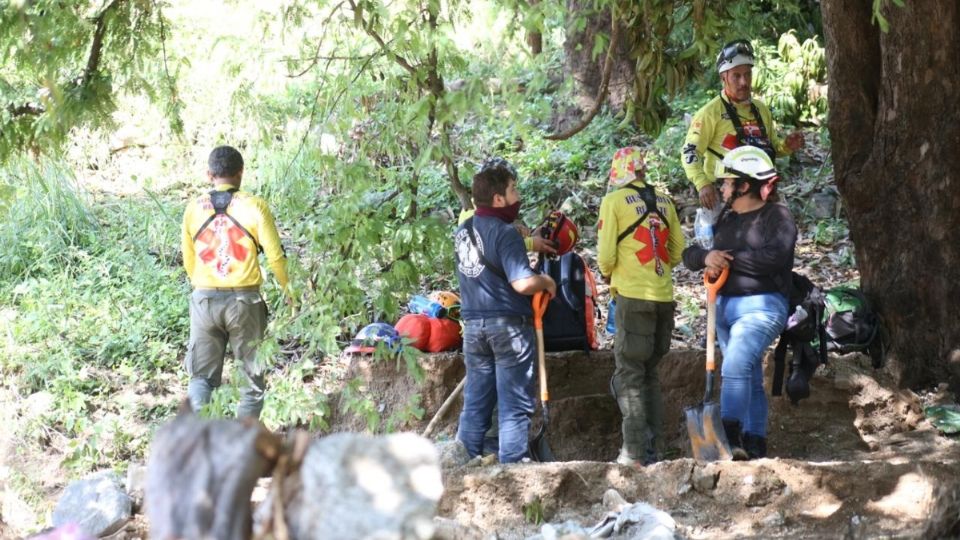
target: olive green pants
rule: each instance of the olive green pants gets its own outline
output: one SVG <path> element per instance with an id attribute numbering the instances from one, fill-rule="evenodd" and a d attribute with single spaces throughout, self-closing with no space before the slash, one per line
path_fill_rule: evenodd
<path id="1" fill-rule="evenodd" d="M 213 390 L 220 386 L 227 345 L 229 341 L 235 360 L 241 363 L 241 369 L 246 378 L 237 410 L 237 417 L 250 416 L 258 419 L 262 408 L 265 388 L 264 367 L 259 365 L 256 358 L 257 348 L 264 335 L 267 323 L 267 307 L 258 290 L 245 290 L 229 291 L 198 289 L 193 292 L 190 299 L 190 339 L 185 360 L 186 369 L 190 377 L 188 396 L 194 411 L 210 401 Z"/>
<path id="2" fill-rule="evenodd" d="M 622 415 L 623 455 L 639 462 L 650 462 L 656 460 L 658 446 L 662 439 L 663 407 L 658 372 L 659 361 L 669 351 L 674 323 L 675 302 L 658 302 L 634 299 L 618 295 L 616 299 L 615 321 L 616 325 L 615 344 L 615 370 L 611 385 Z"/>

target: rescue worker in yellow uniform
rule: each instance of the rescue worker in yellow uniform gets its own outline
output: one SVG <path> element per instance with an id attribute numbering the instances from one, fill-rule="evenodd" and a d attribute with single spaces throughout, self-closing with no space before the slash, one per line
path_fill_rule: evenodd
<path id="1" fill-rule="evenodd" d="M 214 186 L 213 190 L 189 203 L 184 214 L 182 228 L 182 249 L 184 266 L 193 288 L 190 300 L 190 336 L 185 362 L 189 376 L 188 397 L 193 410 L 197 410 L 211 399 L 212 391 L 220 386 L 226 347 L 229 343 L 246 379 L 237 410 L 237 416 L 259 418 L 263 404 L 265 388 L 265 367 L 257 363 L 256 352 L 267 325 L 267 306 L 259 291 L 263 281 L 257 253 L 264 252 L 269 267 L 285 292 L 288 286 L 286 259 L 272 215 L 264 199 L 240 190 L 244 167 L 241 153 L 231 146 L 219 146 L 209 154 L 207 174 Z"/>
<path id="2" fill-rule="evenodd" d="M 694 117 L 689 128 L 681 153 L 682 164 L 687 177 L 697 189 L 703 207 L 713 210 L 720 202 L 714 182 L 717 164 L 732 149 L 746 145 L 758 147 L 768 154 L 772 160 L 779 156 L 785 156 L 802 148 L 804 144 L 803 134 L 796 130 L 781 141 L 778 136 L 769 108 L 761 101 L 752 96 L 752 68 L 754 64 L 754 50 L 747 40 L 736 40 L 725 45 L 717 57 L 716 64 L 722 83 L 722 92 L 701 108 Z"/>
<path id="3" fill-rule="evenodd" d="M 617 463 L 634 466 L 649 464 L 658 460 L 657 450 L 662 438 L 663 408 L 658 372 L 659 361 L 669 351 L 674 323 L 672 268 L 680 261 L 684 246 L 684 237 L 675 207 L 668 196 L 645 183 L 645 164 L 642 151 L 639 147 L 625 147 L 615 152 L 609 177 L 611 186 L 617 188 L 605 196 L 601 202 L 598 229 L 597 261 L 602 276 L 610 285 L 611 297 L 616 301 L 615 318 L 616 328 L 614 348 L 615 370 L 611 384 L 622 415 L 623 444 Z"/>

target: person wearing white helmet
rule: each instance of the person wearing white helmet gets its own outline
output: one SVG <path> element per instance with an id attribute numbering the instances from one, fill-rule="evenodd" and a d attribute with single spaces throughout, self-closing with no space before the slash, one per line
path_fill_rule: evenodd
<path id="1" fill-rule="evenodd" d="M 718 201 L 718 194 L 713 184 L 715 167 L 725 154 L 735 148 L 746 145 L 762 148 L 772 159 L 789 154 L 801 148 L 804 143 L 802 134 L 796 130 L 781 141 L 778 136 L 769 108 L 759 100 L 752 96 L 752 68 L 754 64 L 754 50 L 747 40 L 737 40 L 726 44 L 721 50 L 716 60 L 716 65 L 722 84 L 722 92 L 701 108 L 691 122 L 681 153 L 681 159 L 686 175 L 698 191 L 701 203 L 705 208 L 714 209 Z"/>
<path id="2" fill-rule="evenodd" d="M 768 153 L 758 147 L 743 146 L 730 151 L 718 165 L 715 176 L 724 206 L 714 231 L 714 248 L 709 250 L 697 245 L 688 246 L 683 253 L 684 264 L 693 271 L 704 269 L 709 275 L 717 275 L 725 268 L 729 268 L 729 275 L 717 297 L 717 336 L 723 356 L 720 406 L 723 426 L 736 458 L 757 458 L 766 456 L 767 418 L 767 401 L 763 385 L 762 359 L 764 352 L 781 332 L 786 321 L 797 230 L 792 216 L 786 206 L 772 201 L 778 176 Z"/>

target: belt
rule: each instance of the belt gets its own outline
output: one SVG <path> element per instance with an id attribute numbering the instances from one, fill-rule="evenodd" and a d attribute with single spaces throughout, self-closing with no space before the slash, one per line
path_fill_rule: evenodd
<path id="1" fill-rule="evenodd" d="M 486 326 L 502 324 L 513 324 L 526 326 L 533 324 L 533 318 L 529 316 L 499 316 L 495 317 L 485 317 L 465 320 L 464 323 L 468 325 Z"/>
<path id="2" fill-rule="evenodd" d="M 205 292 L 254 292 L 259 291 L 260 287 L 258 284 L 253 286 L 233 287 L 199 287 L 194 289 L 194 291 Z"/>

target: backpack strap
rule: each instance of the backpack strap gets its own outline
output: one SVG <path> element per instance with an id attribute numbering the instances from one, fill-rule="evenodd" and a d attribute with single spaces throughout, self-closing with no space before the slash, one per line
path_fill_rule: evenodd
<path id="1" fill-rule="evenodd" d="M 463 224 L 463 226 L 466 230 L 471 243 L 477 251 L 479 260 L 485 267 L 490 269 L 495 275 L 509 282 L 509 280 L 503 270 L 489 261 L 479 248 L 476 238 L 476 234 L 473 225 L 473 217 L 469 217 Z"/>
<path id="2" fill-rule="evenodd" d="M 785 361 L 789 340 L 783 331 L 779 338 L 774 354 L 774 371 L 771 383 L 771 395 L 776 396 L 782 395 L 782 388 L 785 372 Z"/>
<path id="3" fill-rule="evenodd" d="M 644 213 L 631 225 L 620 234 L 617 239 L 618 244 L 633 233 L 649 215 L 651 212 L 656 213 L 666 225 L 667 220 L 657 205 L 656 192 L 652 186 L 646 185 L 642 188 L 631 183 L 624 187 L 636 191 L 644 202 L 646 207 Z"/>
<path id="4" fill-rule="evenodd" d="M 226 211 L 232 200 L 233 194 L 238 191 L 238 188 L 232 188 L 227 190 L 213 190 L 209 192 L 211 203 L 214 209 L 214 214 L 210 215 L 193 236 L 194 243 L 199 236 L 210 224 L 217 216 L 224 215 L 234 223 L 254 244 L 258 253 L 263 253 L 262 247 L 253 235 L 237 220 Z"/>
<path id="5" fill-rule="evenodd" d="M 739 146 L 746 145 L 746 136 L 738 114 L 734 105 L 721 97 L 721 102 L 724 106 L 729 117 L 735 129 Z M 766 128 L 755 104 L 751 99 L 750 104 L 751 113 L 757 122 L 762 137 L 768 148 L 760 148 L 770 155 L 771 160 L 775 159 L 776 155 L 771 142 L 768 136 Z"/>

